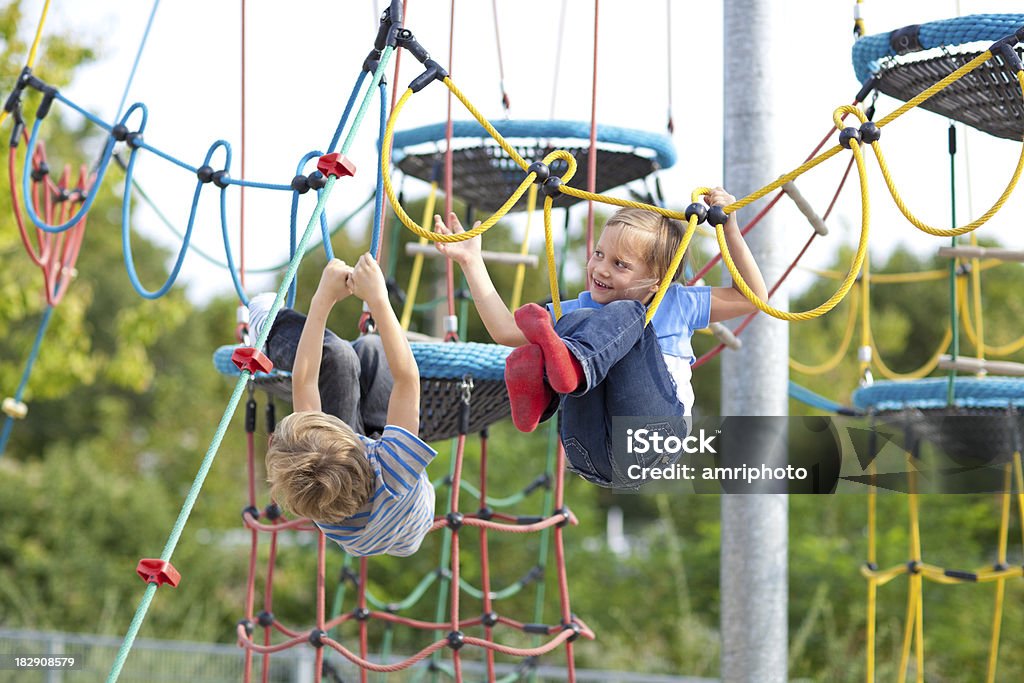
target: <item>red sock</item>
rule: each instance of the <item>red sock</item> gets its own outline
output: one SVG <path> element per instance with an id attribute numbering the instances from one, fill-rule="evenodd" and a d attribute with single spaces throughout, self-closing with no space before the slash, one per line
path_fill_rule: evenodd
<path id="1" fill-rule="evenodd" d="M 586 378 L 579 362 L 554 330 L 550 315 L 546 309 L 532 302 L 519 308 L 514 315 L 516 324 L 530 343 L 538 345 L 541 349 L 548 383 L 554 391 L 563 394 L 575 391 Z"/>
<path id="2" fill-rule="evenodd" d="M 555 396 L 552 390 L 543 379 L 544 364 L 542 351 L 539 346 L 531 344 L 515 348 L 506 359 L 505 378 L 510 400 L 512 419 L 518 430 L 525 432 L 531 432 L 535 430 L 541 418 Z"/>

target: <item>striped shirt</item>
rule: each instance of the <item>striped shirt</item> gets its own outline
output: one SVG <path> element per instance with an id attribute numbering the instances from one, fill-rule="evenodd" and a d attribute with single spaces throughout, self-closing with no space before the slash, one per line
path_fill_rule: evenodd
<path id="1" fill-rule="evenodd" d="M 386 554 L 398 556 L 408 556 L 416 552 L 434 520 L 435 491 L 424 469 L 437 454 L 435 450 L 407 430 L 388 424 L 377 441 L 360 436 L 366 446 L 366 455 L 375 473 L 375 489 L 368 502 L 358 512 L 336 524 L 316 523 L 325 535 L 336 542 L 348 553 L 355 556 Z"/>

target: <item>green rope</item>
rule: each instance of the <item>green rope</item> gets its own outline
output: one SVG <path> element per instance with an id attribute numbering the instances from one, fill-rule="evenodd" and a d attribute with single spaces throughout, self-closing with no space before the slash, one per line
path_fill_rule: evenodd
<path id="1" fill-rule="evenodd" d="M 949 263 L 950 319 L 952 335 L 951 348 L 951 356 L 954 366 L 959 355 L 959 329 L 957 307 L 956 267 L 957 257 L 952 257 Z M 955 126 L 951 123 L 949 127 L 950 184 L 951 211 L 953 218 L 953 225 L 956 225 L 956 194 L 955 171 Z M 947 406 L 953 406 L 955 399 L 955 383 L 956 371 L 954 367 L 948 372 L 947 389 Z M 957 245 L 957 236 L 951 237 L 951 244 L 954 249 Z"/>
<path id="2" fill-rule="evenodd" d="M 221 419 L 213 440 L 203 460 L 161 555 L 160 559 L 169 562 L 212 465 L 231 420 L 252 373 L 247 370 L 242 370 L 229 403 Z M 319 221 L 337 178 L 330 175 L 302 237 L 268 314 L 268 320 L 273 321 L 283 304 L 292 281 L 295 277 L 306 247 Z M 157 585 L 150 582 L 120 648 L 108 678 L 108 683 L 113 683 L 119 676 L 156 591 Z M 369 101 L 383 75 L 385 67 L 393 52 L 393 48 L 388 46 L 383 53 L 377 70 L 342 149 L 343 155 L 349 147 L 368 107 Z M 272 326 L 265 324 L 254 346 L 258 350 L 262 350 Z"/>

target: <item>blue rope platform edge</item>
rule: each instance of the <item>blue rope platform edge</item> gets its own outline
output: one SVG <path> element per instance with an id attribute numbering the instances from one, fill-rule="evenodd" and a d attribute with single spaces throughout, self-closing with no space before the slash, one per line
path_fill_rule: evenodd
<path id="1" fill-rule="evenodd" d="M 479 381 L 499 381 L 504 379 L 505 360 L 512 348 L 494 344 L 487 344 L 472 342 L 414 342 L 410 344 L 422 379 L 460 379 L 467 374 Z M 218 347 L 213 356 L 214 366 L 221 374 L 236 377 L 241 373 L 231 360 L 231 355 L 237 346 L 232 345 Z M 281 378 L 290 377 L 290 373 L 274 369 L 270 377 Z M 256 379 L 267 378 L 265 373 L 256 373 Z"/>
<path id="2" fill-rule="evenodd" d="M 993 42 L 1013 33 L 1024 24 L 1024 14 L 979 14 L 925 23 L 920 26 L 919 41 L 924 49 L 960 45 L 977 41 Z M 864 83 L 879 70 L 881 60 L 887 57 L 894 57 L 898 55 L 890 44 L 891 31 L 861 38 L 853 45 L 852 52 L 853 64 L 858 81 Z"/>
<path id="3" fill-rule="evenodd" d="M 855 407 L 862 410 L 893 411 L 908 409 L 941 409 L 947 407 L 948 377 L 937 377 L 908 381 L 880 381 L 855 391 L 852 399 Z M 971 377 L 957 377 L 954 382 L 954 406 L 961 408 L 1007 408 L 1011 406 L 1024 406 L 1024 379 L 1007 377 L 987 377 L 982 379 Z"/>
<path id="4" fill-rule="evenodd" d="M 580 121 L 556 120 L 508 120 L 491 122 L 495 129 L 505 138 L 530 138 L 579 139 L 589 142 L 591 124 Z M 675 164 L 677 157 L 674 145 L 670 137 L 662 134 L 615 126 L 597 125 L 597 142 L 652 150 L 659 168 L 666 169 Z M 396 152 L 396 160 L 401 158 L 401 150 L 415 145 L 443 141 L 446 137 L 446 123 L 437 123 L 397 132 L 393 136 L 393 145 Z M 487 131 L 475 120 L 453 121 L 453 138 L 489 138 Z"/>

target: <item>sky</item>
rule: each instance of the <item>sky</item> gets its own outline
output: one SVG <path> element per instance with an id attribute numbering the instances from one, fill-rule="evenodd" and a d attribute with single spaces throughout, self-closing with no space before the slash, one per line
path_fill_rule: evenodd
<path id="1" fill-rule="evenodd" d="M 242 1 L 177 0 L 159 5 L 126 102 L 144 102 L 149 112 L 145 141 L 197 167 L 214 141 L 223 139 L 232 145 L 231 175 L 261 182 L 288 183 L 305 152 L 326 148 L 376 32 L 381 0 L 306 1 L 301 3 L 247 2 L 245 6 L 245 135 L 242 167 Z M 684 208 L 694 187 L 722 184 L 722 101 L 736 84 L 722 83 L 722 50 L 743 36 L 722 36 L 722 3 L 663 0 L 599 0 L 596 113 L 600 123 L 665 133 L 671 103 L 678 162 L 659 176 L 671 207 Z M 588 0 L 456 0 L 453 18 L 450 0 L 409 0 L 406 24 L 436 60 L 449 69 L 456 84 L 490 119 L 501 119 L 501 68 L 513 118 L 590 120 L 595 2 Z M 778 40 L 762 47 L 775 81 L 773 177 L 798 166 L 831 126 L 832 110 L 851 101 L 859 88 L 851 62 L 853 1 L 786 0 L 774 2 Z M 115 118 L 153 5 L 149 1 L 92 0 L 88 3 L 53 3 L 45 30 L 75 34 L 98 48 L 100 59 L 81 70 L 64 95 L 106 121 Z M 947 121 L 929 112 L 913 111 L 885 129 L 882 143 L 897 182 L 912 211 L 939 227 L 949 227 Z M 960 126 L 958 222 L 983 214 L 1007 184 L 1020 150 L 1017 145 Z M 244 200 L 245 262 L 248 270 L 279 264 L 287 259 L 290 193 L 231 189 L 228 212 L 237 263 L 240 202 Z M 940 18 L 1008 10 L 1006 1 L 908 0 L 884 3 L 868 0 L 862 10 L 869 35 Z M 919 233 L 897 212 L 871 160 L 872 258 L 883 259 L 898 243 L 927 255 L 949 241 Z M 184 230 L 196 177 L 154 155 L 141 155 L 135 177 L 167 218 Z M 359 172 L 337 183 L 326 212 L 334 219 L 347 215 L 371 194 L 375 178 L 376 98 L 367 121 L 349 154 Z M 803 262 L 815 268 L 829 265 L 840 247 L 857 243 L 861 206 L 854 178 L 829 221 L 831 235 L 817 241 Z M 197 302 L 232 290 L 227 272 L 190 253 L 178 281 Z M 447 90 L 436 82 L 410 100 L 396 127 L 400 130 L 447 119 Z M 199 210 L 192 244 L 222 258 L 224 253 L 216 194 L 207 190 Z M 796 182 L 820 213 L 828 205 L 845 163 L 838 161 Z M 1020 191 L 980 234 L 1014 248 L 1022 247 L 1014 229 L 1024 201 Z M 138 199 L 133 228 L 176 252 L 182 243 Z M 809 226 L 786 201 L 776 217 L 795 256 L 807 238 Z M 43 0 L 26 1 L 23 35 L 32 38 Z M 402 90 L 421 68 L 405 55 L 397 81 Z M 249 293 L 278 287 L 275 278 L 249 273 Z M 308 193 L 299 208 L 300 232 L 312 213 L 314 201 Z M 410 180 L 404 187 L 409 197 L 425 195 L 427 185 Z M 877 105 L 880 117 L 900 104 L 883 95 Z M 802 270 L 792 283 L 795 291 L 815 278 Z M 42 53 L 35 72 L 46 80 L 46 53 Z M 535 229 L 533 252 L 542 251 L 541 231 Z M 454 119 L 470 118 L 455 100 Z M 105 183 L 119 183 L 122 174 L 113 170 Z M 371 217 L 368 209 L 355 222 L 364 226 Z M 739 196 L 755 188 L 728 188 Z M 150 289 L 161 284 L 142 274 Z"/>

